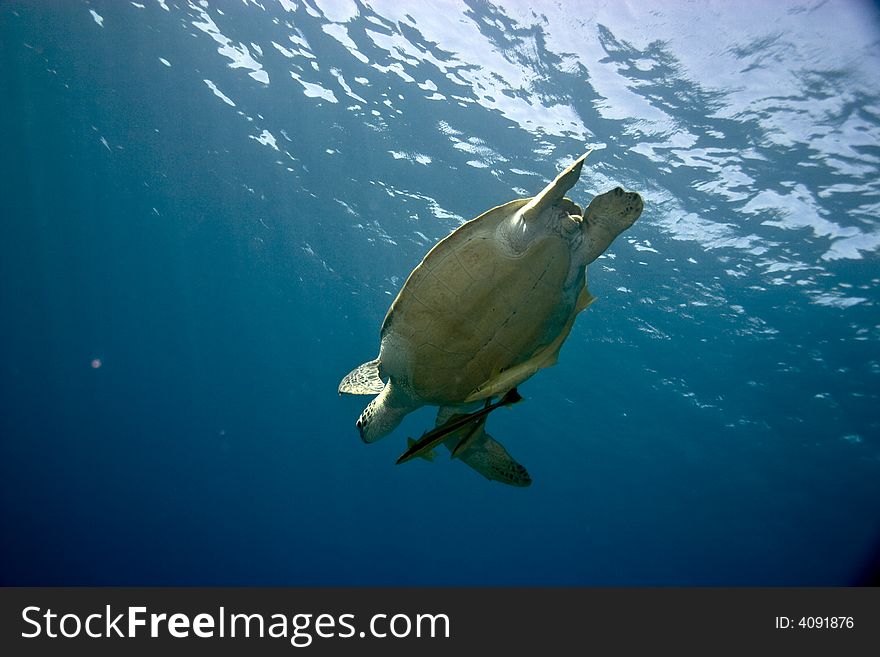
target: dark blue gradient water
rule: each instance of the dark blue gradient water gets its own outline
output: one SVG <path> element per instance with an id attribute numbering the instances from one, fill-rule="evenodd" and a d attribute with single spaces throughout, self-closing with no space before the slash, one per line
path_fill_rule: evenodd
<path id="1" fill-rule="evenodd" d="M 880 540 L 880 270 L 880 113 L 877 10 L 861 2 L 704 3 L 453 3 L 78 1 L 61 3 L 5 2 L 1 5 L 0 292 L 0 580 L 5 584 L 465 585 L 840 585 L 868 582 Z M 600 299 L 578 320 L 557 364 L 520 387 L 526 403 L 492 413 L 490 430 L 531 473 L 533 486 L 521 490 L 490 482 L 447 456 L 394 465 L 406 442 L 433 424 L 425 408 L 379 444 L 362 445 L 353 424 L 368 398 L 336 396 L 340 377 L 377 353 L 379 324 L 401 283 L 431 245 L 462 222 L 492 206 L 535 192 L 589 145 L 596 148 L 571 196 L 582 203 L 619 183 L 644 195 L 646 212 L 590 269 L 590 289 Z"/>

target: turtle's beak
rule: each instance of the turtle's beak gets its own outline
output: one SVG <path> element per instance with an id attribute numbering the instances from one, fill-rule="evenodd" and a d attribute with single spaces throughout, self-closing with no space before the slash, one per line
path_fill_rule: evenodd
<path id="1" fill-rule="evenodd" d="M 629 192 L 629 195 L 634 198 L 632 202 L 634 207 L 634 211 L 635 217 L 634 221 L 640 216 L 644 208 L 644 203 L 641 195 L 636 192 Z"/>

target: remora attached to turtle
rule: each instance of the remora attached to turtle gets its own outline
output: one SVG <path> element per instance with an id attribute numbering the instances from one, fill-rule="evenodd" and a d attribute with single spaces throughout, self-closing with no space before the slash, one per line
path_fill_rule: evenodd
<path id="1" fill-rule="evenodd" d="M 602 254 L 616 237 L 635 222 L 644 208 L 640 195 L 618 187 L 594 198 L 585 211 L 564 195 L 576 184 L 588 153 L 580 157 L 533 198 L 515 200 L 492 209 L 467 222 L 434 246 L 410 275 L 390 307 L 381 327 L 379 357 L 360 365 L 341 380 L 339 393 L 375 395 L 356 423 L 364 442 L 373 442 L 391 433 L 407 414 L 426 404 L 440 406 L 434 430 L 412 444 L 398 462 L 426 453 L 442 441 L 456 457 L 489 479 L 524 487 L 532 482 L 527 472 L 484 428 L 489 411 L 520 399 L 513 390 L 540 369 L 554 365 L 577 315 L 595 300 L 587 288 L 586 266 Z"/>

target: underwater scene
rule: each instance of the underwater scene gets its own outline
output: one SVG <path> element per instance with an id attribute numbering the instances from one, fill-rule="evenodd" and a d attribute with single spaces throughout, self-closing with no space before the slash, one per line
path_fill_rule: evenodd
<path id="1" fill-rule="evenodd" d="M 0 3 L 0 182 L 0 515 L 0 583 L 10 585 L 486 586 L 843 586 L 878 584 L 880 535 L 880 9 L 863 0 L 710 1 L 262 0 L 11 0 Z"/>

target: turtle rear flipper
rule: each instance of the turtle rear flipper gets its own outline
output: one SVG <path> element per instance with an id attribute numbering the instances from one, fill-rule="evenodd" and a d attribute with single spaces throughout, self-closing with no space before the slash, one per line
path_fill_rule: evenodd
<path id="1" fill-rule="evenodd" d="M 352 394 L 375 395 L 381 393 L 385 385 L 380 377 L 378 368 L 379 362 L 379 358 L 364 363 L 353 370 L 343 378 L 338 387 L 338 393 Z"/>
<path id="2" fill-rule="evenodd" d="M 373 399 L 366 407 L 357 421 L 356 426 L 364 442 L 371 443 L 376 441 L 392 432 L 401 422 L 406 415 L 420 407 L 424 403 L 408 394 L 405 387 L 397 385 L 390 379 L 378 396 Z"/>
<path id="3" fill-rule="evenodd" d="M 510 456 L 506 449 L 485 431 L 485 424 L 488 414 L 477 415 L 477 413 L 461 414 L 461 410 L 466 410 L 469 406 L 457 407 L 447 406 L 439 409 L 436 421 L 437 427 L 443 427 L 459 418 L 473 417 L 471 422 L 447 435 L 443 442 L 453 455 L 452 458 L 460 460 L 488 479 L 519 487 L 528 486 L 533 482 L 526 469 Z M 516 403 L 515 399 L 519 397 L 514 389 L 506 399 L 506 404 Z"/>
<path id="4" fill-rule="evenodd" d="M 477 430 L 476 435 L 470 440 L 467 448 L 458 452 L 456 457 L 488 479 L 519 487 L 527 487 L 533 482 L 525 467 L 512 458 L 505 448 L 485 431 L 485 426 L 481 425 Z M 452 450 L 458 445 L 454 438 L 444 443 Z"/>
<path id="5" fill-rule="evenodd" d="M 446 442 L 448 436 L 456 436 L 458 441 L 454 448 L 450 447 L 454 459 L 478 434 L 477 429 L 482 427 L 488 414 L 499 407 L 518 403 L 523 399 L 516 389 L 513 388 L 506 393 L 502 399 L 492 404 L 487 398 L 483 409 L 470 413 L 455 413 L 450 416 L 442 411 L 438 414 L 437 426 L 432 430 L 424 434 L 417 440 L 409 439 L 408 448 L 397 460 L 398 465 L 430 451 L 441 442 Z M 440 417 L 445 418 L 441 423 Z"/>

